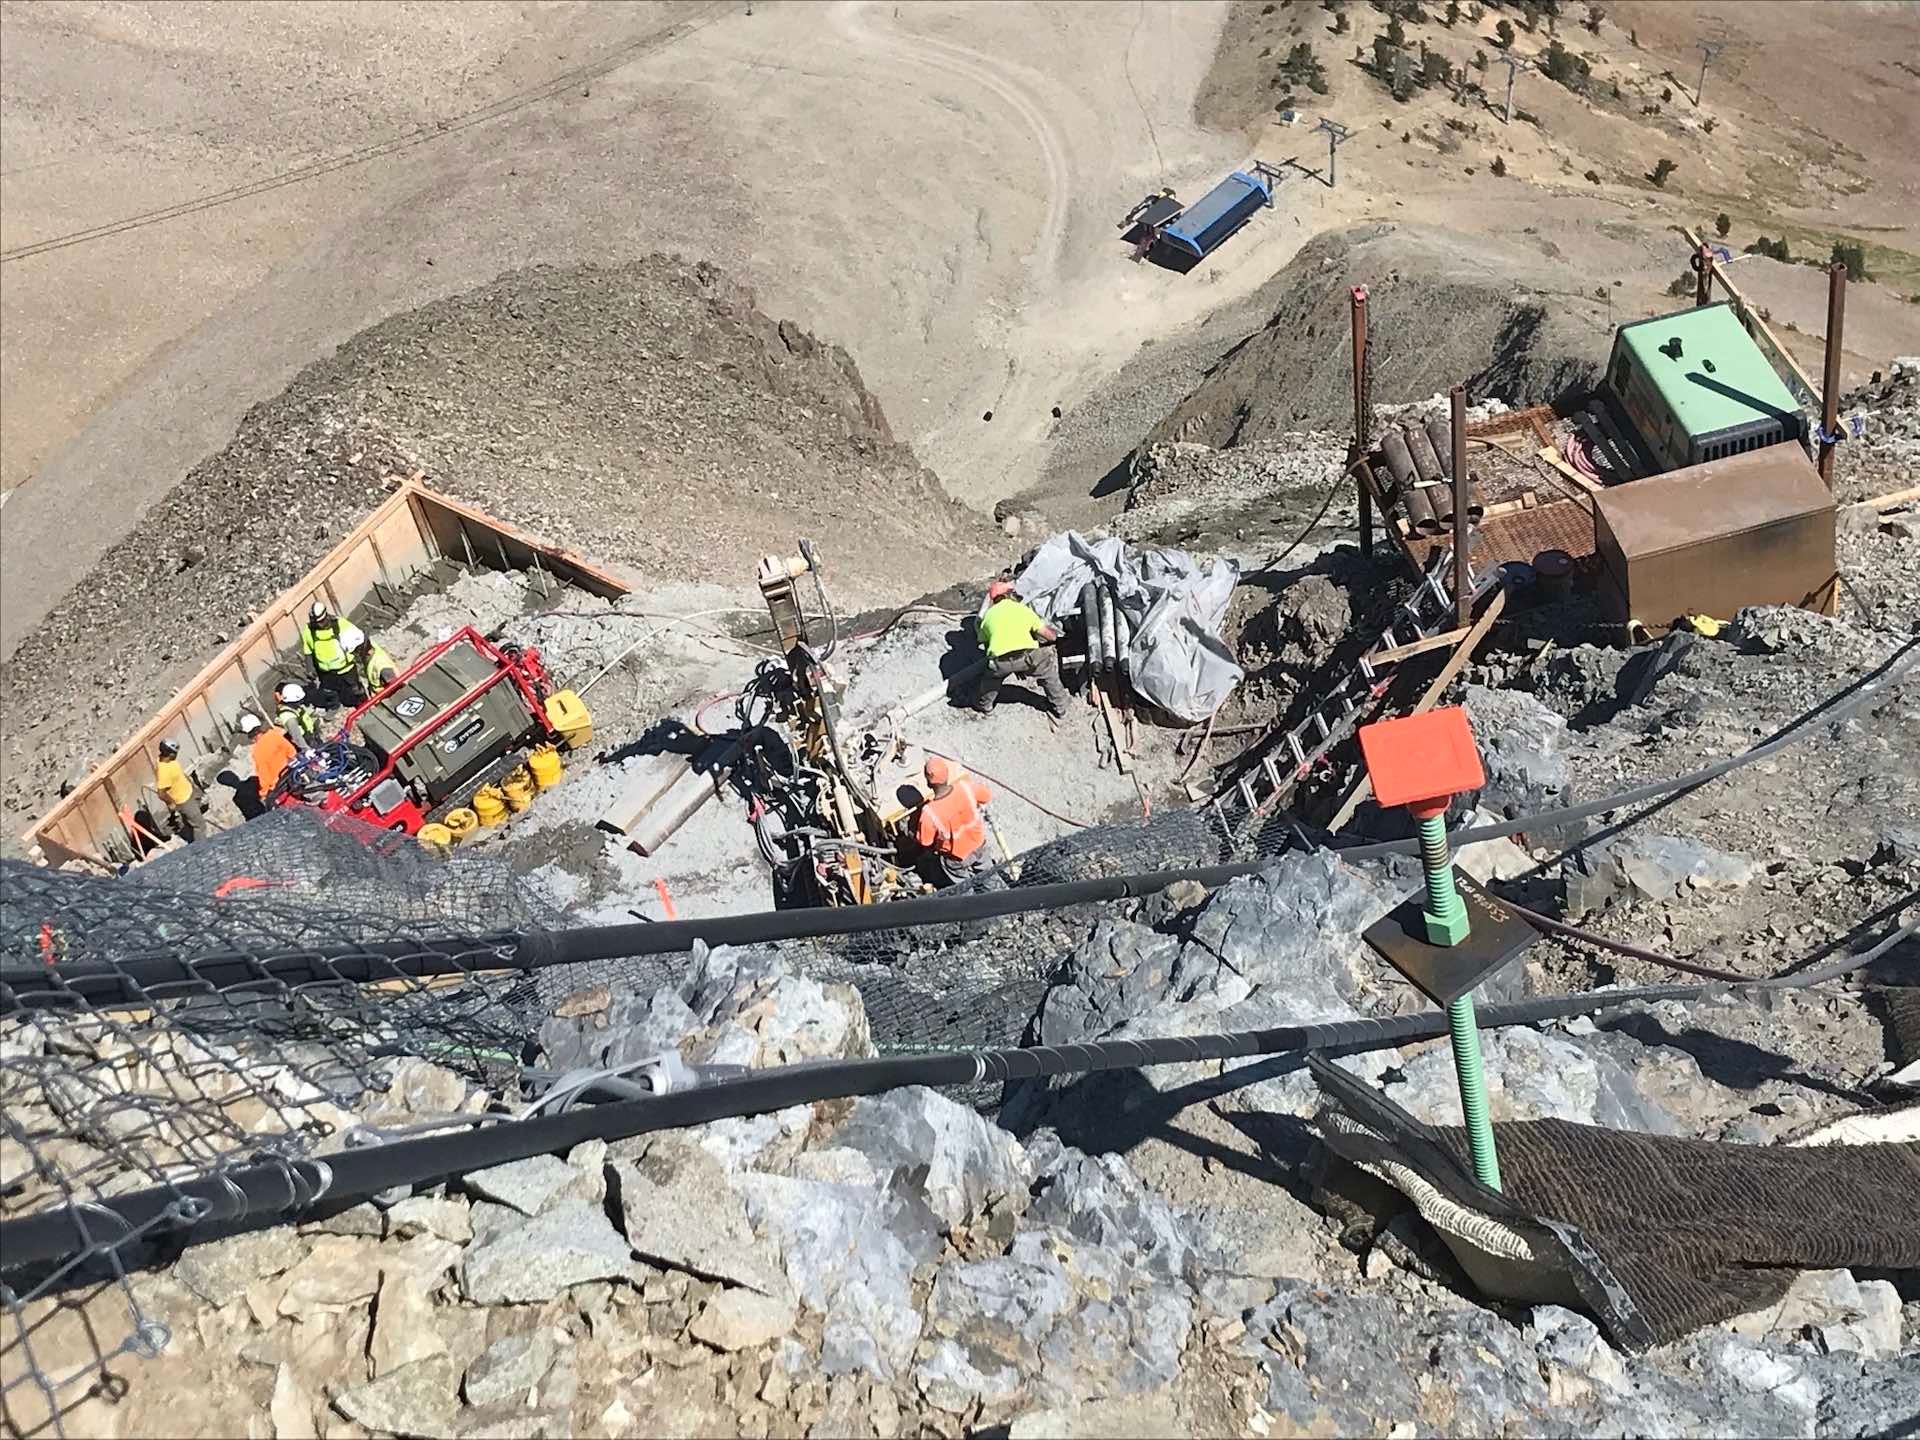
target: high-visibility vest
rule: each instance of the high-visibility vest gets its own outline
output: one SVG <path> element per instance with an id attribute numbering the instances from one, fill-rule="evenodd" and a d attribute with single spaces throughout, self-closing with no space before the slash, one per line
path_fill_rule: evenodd
<path id="1" fill-rule="evenodd" d="M 310 737 L 316 734 L 320 723 L 319 713 L 312 707 L 303 705 L 283 705 L 276 715 L 276 724 L 284 731 L 290 722 L 296 723 L 301 732 Z"/>
<path id="2" fill-rule="evenodd" d="M 250 751 L 261 798 L 265 798 L 273 789 L 286 765 L 297 753 L 293 743 L 278 728 L 261 729 L 252 741 Z"/>
<path id="3" fill-rule="evenodd" d="M 1038 633 L 1046 627 L 1046 622 L 1030 607 L 1011 597 L 1004 597 L 990 606 L 977 622 L 978 637 L 989 658 L 995 658 L 1036 648 Z"/>
<path id="4" fill-rule="evenodd" d="M 931 797 L 920 808 L 915 837 L 921 845 L 956 860 L 964 860 L 986 842 L 986 827 L 978 807 L 992 800 L 988 786 L 963 776 L 953 782 L 945 795 Z"/>
<path id="5" fill-rule="evenodd" d="M 387 670 L 398 670 L 390 655 L 377 644 L 372 646 L 361 666 L 360 676 L 366 693 L 370 696 L 382 688 L 382 676 Z"/>
<path id="6" fill-rule="evenodd" d="M 351 660 L 340 636 L 339 622 L 335 620 L 318 627 L 311 624 L 302 625 L 302 652 L 312 656 L 316 669 L 322 673 L 341 673 L 351 669 Z"/>

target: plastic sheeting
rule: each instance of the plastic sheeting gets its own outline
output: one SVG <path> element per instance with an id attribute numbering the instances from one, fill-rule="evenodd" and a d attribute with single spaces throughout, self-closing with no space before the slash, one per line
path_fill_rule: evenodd
<path id="1" fill-rule="evenodd" d="M 1127 677 L 1134 692 L 1169 714 L 1192 723 L 1205 720 L 1217 710 L 1244 676 L 1219 631 L 1240 572 L 1232 561 L 1217 558 L 1204 570 L 1191 554 L 1180 550 L 1136 548 L 1119 539 L 1090 540 L 1071 530 L 1044 541 L 1015 579 L 1016 592 L 1046 620 L 1061 626 L 1078 613 L 1080 592 L 1091 579 L 1103 581 L 1132 634 L 1125 655 Z"/>

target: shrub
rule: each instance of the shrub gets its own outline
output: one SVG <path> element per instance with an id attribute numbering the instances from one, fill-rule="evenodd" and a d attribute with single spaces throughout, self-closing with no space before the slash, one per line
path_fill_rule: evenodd
<path id="1" fill-rule="evenodd" d="M 1487 70 L 1489 62 L 1483 50 L 1476 49 L 1473 58 L 1474 68 L 1481 71 Z"/>
<path id="2" fill-rule="evenodd" d="M 1670 86 L 1662 88 L 1661 97 L 1662 103 L 1671 103 L 1673 96 L 1673 92 Z"/>
<path id="3" fill-rule="evenodd" d="M 1503 157 L 1496 155 L 1489 167 L 1490 173 L 1497 177 L 1504 177 L 1508 171 Z"/>
<path id="4" fill-rule="evenodd" d="M 1590 169 L 1585 172 L 1584 178 L 1591 183 L 1596 184 L 1601 184 L 1601 177 L 1597 170 Z"/>
<path id="5" fill-rule="evenodd" d="M 1667 180 L 1678 168 L 1677 163 L 1666 157 L 1661 157 L 1647 177 L 1656 188 L 1664 188 Z"/>
<path id="6" fill-rule="evenodd" d="M 1831 248 L 1830 262 L 1845 264 L 1850 280 L 1863 281 L 1870 278 L 1865 263 L 1863 246 L 1859 242 L 1845 241 L 1836 241 Z"/>
<path id="7" fill-rule="evenodd" d="M 1443 24 L 1450 29 L 1458 22 L 1461 14 L 1461 8 L 1458 0 L 1449 0 L 1443 18 Z"/>
<path id="8" fill-rule="evenodd" d="M 1591 34 L 1598 35 L 1604 18 L 1604 11 L 1597 5 L 1593 5 L 1589 7 L 1584 24 Z"/>
<path id="9" fill-rule="evenodd" d="M 1784 235 L 1779 240 L 1773 240 L 1763 234 L 1744 248 L 1744 253 L 1761 255 L 1783 262 L 1791 263 L 1792 257 L 1787 239 Z"/>
<path id="10" fill-rule="evenodd" d="M 1350 28 L 1350 23 L 1345 11 L 1336 12 L 1333 28 L 1333 34 L 1345 34 Z"/>
<path id="11" fill-rule="evenodd" d="M 1731 218 L 1726 212 L 1721 212 L 1716 216 L 1714 224 L 1716 234 L 1723 239 L 1729 234 L 1732 224 Z"/>
<path id="12" fill-rule="evenodd" d="M 1510 21 L 1503 19 L 1498 22 L 1495 32 L 1495 41 L 1502 48 L 1511 48 L 1516 38 L 1514 27 Z"/>
<path id="13" fill-rule="evenodd" d="M 1711 134 L 1717 125 L 1717 120 L 1713 117 L 1708 117 L 1703 123 L 1703 132 L 1707 134 Z"/>
<path id="14" fill-rule="evenodd" d="M 1551 41 L 1544 60 L 1544 69 L 1547 77 L 1578 93 L 1583 91 L 1591 72 L 1591 66 L 1588 61 L 1574 56 L 1558 39 Z"/>
<path id="15" fill-rule="evenodd" d="M 1451 75 L 1451 67 L 1442 55 L 1423 46 L 1421 74 L 1421 84 L 1426 85 L 1445 84 Z"/>
<path id="16" fill-rule="evenodd" d="M 1397 14 L 1391 17 L 1385 33 L 1385 37 L 1388 44 L 1397 48 L 1406 45 L 1406 30 L 1400 18 Z"/>

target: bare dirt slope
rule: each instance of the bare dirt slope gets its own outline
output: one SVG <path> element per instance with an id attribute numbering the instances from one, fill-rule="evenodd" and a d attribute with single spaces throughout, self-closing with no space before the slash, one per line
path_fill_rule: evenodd
<path id="1" fill-rule="evenodd" d="M 1375 224 L 1319 236 L 1276 279 L 1276 307 L 1260 331 L 1240 343 L 1149 435 L 1152 440 L 1194 440 L 1219 448 L 1305 429 L 1341 431 L 1352 426 L 1350 275 L 1379 276 L 1368 288 L 1375 399 L 1382 404 L 1420 399 L 1463 381 L 1474 396 L 1528 402 L 1591 385 L 1606 357 L 1605 302 L 1553 294 L 1559 278 L 1551 266 L 1518 247 L 1427 227 Z"/>
<path id="2" fill-rule="evenodd" d="M 229 446 L 196 467 L 25 639 L 0 672 L 9 724 L 6 804 L 11 834 L 71 768 L 96 760 L 271 596 L 292 582 L 384 496 L 383 475 L 426 468 L 432 483 L 596 556 L 616 556 L 646 581 L 736 581 L 747 601 L 756 557 L 791 550 L 797 531 L 815 538 L 850 599 L 869 598 L 856 580 L 869 570 L 939 584 L 982 569 L 991 526 L 946 498 L 907 448 L 897 442 L 847 354 L 759 311 L 749 294 L 710 268 L 657 257 L 612 269 L 536 269 L 386 321 L 304 370 L 283 394 L 249 411 Z"/>
<path id="3" fill-rule="evenodd" d="M 848 348 L 905 438 L 958 496 L 986 505 L 1038 474 L 1051 406 L 1071 403 L 1148 335 L 1187 324 L 1224 296 L 1128 271 L 1111 218 L 1162 182 L 1200 188 L 1245 156 L 1241 139 L 1205 133 L 1190 118 L 1191 95 L 1212 56 L 1221 5 L 1018 6 L 754 5 L 322 7 L 8 6 L 0 79 L 7 109 L 0 348 L 6 362 L 0 487 L 19 487 L 6 506 L 0 644 L 9 648 L 138 515 L 310 359 L 379 320 L 534 263 L 615 263 L 660 250 L 715 262 L 801 325 Z M 34 254 L 22 248 L 222 192 L 169 220 Z"/>

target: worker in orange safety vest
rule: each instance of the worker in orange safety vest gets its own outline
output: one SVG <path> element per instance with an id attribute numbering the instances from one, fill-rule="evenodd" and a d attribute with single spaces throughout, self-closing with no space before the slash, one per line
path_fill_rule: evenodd
<path id="1" fill-rule="evenodd" d="M 239 726 L 243 734 L 251 737 L 250 751 L 260 802 L 267 803 L 287 763 L 294 759 L 297 752 L 295 746 L 280 729 L 265 726 L 259 717 L 249 712 L 241 714 Z"/>
<path id="2" fill-rule="evenodd" d="M 987 823 L 980 809 L 993 798 L 990 788 L 963 773 L 956 775 L 952 763 L 936 754 L 927 758 L 923 768 L 928 794 L 918 810 L 914 838 L 928 852 L 932 873 L 927 878 L 940 886 L 954 885 L 979 875 L 993 867 L 986 845 Z"/>

